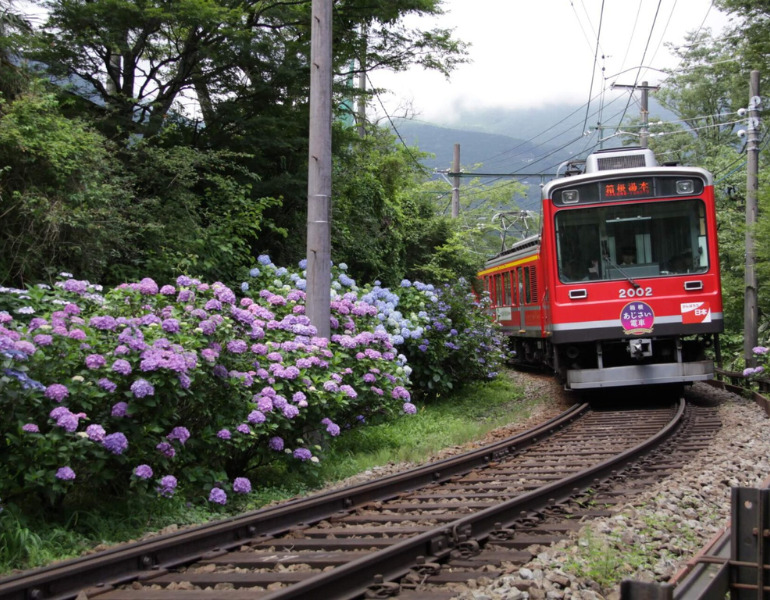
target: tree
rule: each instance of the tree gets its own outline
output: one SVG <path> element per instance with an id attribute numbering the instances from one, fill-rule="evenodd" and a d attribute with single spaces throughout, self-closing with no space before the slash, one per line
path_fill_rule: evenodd
<path id="1" fill-rule="evenodd" d="M 100 279 L 112 261 L 130 261 L 140 208 L 131 201 L 131 181 L 122 175 L 110 143 L 81 120 L 63 117 L 56 96 L 37 82 L 26 92 L 17 96 L 14 101 L 0 101 L 0 217 L 0 282 L 18 284 L 46 280 L 61 269 L 75 270 L 83 276 Z"/>
<path id="2" fill-rule="evenodd" d="M 28 20 L 14 8 L 12 0 L 3 0 L 0 4 L 0 93 L 6 98 L 13 98 L 23 90 L 26 79 L 24 72 L 17 64 L 18 51 L 23 39 L 31 34 L 32 28 Z"/>

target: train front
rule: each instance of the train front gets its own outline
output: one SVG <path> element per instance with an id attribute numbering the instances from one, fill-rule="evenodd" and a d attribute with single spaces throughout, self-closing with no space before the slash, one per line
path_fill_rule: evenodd
<path id="1" fill-rule="evenodd" d="M 585 174 L 554 180 L 543 188 L 544 210 L 543 246 L 547 248 L 551 297 L 547 299 L 546 334 L 551 342 L 553 366 L 569 390 L 634 385 L 685 383 L 713 378 L 713 361 L 708 358 L 708 349 L 723 329 L 723 320 L 713 181 L 706 170 L 675 166 L 658 166 L 651 151 L 644 149 L 597 152 L 587 159 Z"/>

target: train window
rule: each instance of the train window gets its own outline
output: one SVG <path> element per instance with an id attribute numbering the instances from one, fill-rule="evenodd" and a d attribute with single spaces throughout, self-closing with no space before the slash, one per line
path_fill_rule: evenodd
<path id="1" fill-rule="evenodd" d="M 557 213 L 555 219 L 558 271 L 562 282 L 635 278 L 705 272 L 708 268 L 707 236 L 705 218 L 705 205 L 697 198 L 677 201 L 651 202 L 562 210 Z"/>
<path id="2" fill-rule="evenodd" d="M 537 273 L 536 268 L 533 266 L 529 267 L 530 273 L 530 295 L 532 303 L 537 303 L 538 299 L 538 292 Z"/>
<path id="3" fill-rule="evenodd" d="M 531 269 L 528 267 L 523 269 L 524 275 L 524 284 L 525 300 L 526 304 L 530 304 L 532 302 L 531 285 Z"/>
<path id="4" fill-rule="evenodd" d="M 502 278 L 501 274 L 495 274 L 495 306 L 503 306 L 502 297 Z"/>
<path id="5" fill-rule="evenodd" d="M 508 272 L 503 275 L 504 302 L 504 306 L 509 306 L 512 304 L 511 295 L 511 278 L 512 272 Z"/>

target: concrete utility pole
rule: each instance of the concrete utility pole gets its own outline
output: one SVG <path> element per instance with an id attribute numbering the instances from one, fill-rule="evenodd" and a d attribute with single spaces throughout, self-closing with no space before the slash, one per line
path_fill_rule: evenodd
<path id="1" fill-rule="evenodd" d="M 746 253 L 745 272 L 744 333 L 744 355 L 746 366 L 755 367 L 757 361 L 752 349 L 758 345 L 757 323 L 758 319 L 757 294 L 757 278 L 755 268 L 755 255 L 754 226 L 757 219 L 758 177 L 758 162 L 759 148 L 758 144 L 760 123 L 759 112 L 761 101 L 759 94 L 760 80 L 760 74 L 758 70 L 753 70 L 750 75 L 749 110 L 747 146 L 747 169 L 745 255 Z"/>
<path id="2" fill-rule="evenodd" d="M 366 99 L 365 95 L 366 89 L 366 62 L 367 40 L 367 31 L 366 26 L 361 24 L 361 34 L 363 42 L 363 47 L 359 60 L 358 89 L 360 93 L 357 108 L 357 126 L 359 137 L 364 138 L 366 135 Z"/>
<path id="3" fill-rule="evenodd" d="M 648 102 L 648 98 L 649 90 L 660 90 L 659 86 L 649 86 L 645 80 L 641 85 L 629 85 L 613 84 L 611 88 L 627 88 L 632 90 L 639 89 L 642 91 L 641 103 L 641 107 L 640 111 L 642 120 L 642 125 L 640 131 L 640 145 L 643 149 L 648 147 L 648 139 L 649 135 L 648 130 L 649 119 Z"/>
<path id="4" fill-rule="evenodd" d="M 460 201 L 460 178 L 459 174 L 460 170 L 460 144 L 456 143 L 454 146 L 453 165 L 452 169 L 454 174 L 453 178 L 453 182 L 451 206 L 451 216 L 455 218 L 459 217 Z"/>
<path id="5" fill-rule="evenodd" d="M 332 161 L 331 155 L 332 93 L 332 0 L 312 0 L 309 148 L 307 234 L 307 271 L 306 304 L 307 314 L 319 337 L 330 338 L 331 242 L 331 183 Z"/>

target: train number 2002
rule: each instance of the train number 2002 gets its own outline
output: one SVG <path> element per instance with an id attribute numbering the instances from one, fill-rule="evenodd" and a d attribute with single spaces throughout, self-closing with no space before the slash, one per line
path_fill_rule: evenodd
<path id="1" fill-rule="evenodd" d="M 652 296 L 653 294 L 652 287 L 649 286 L 645 288 L 640 287 L 629 289 L 619 289 L 619 298 L 647 297 Z"/>

